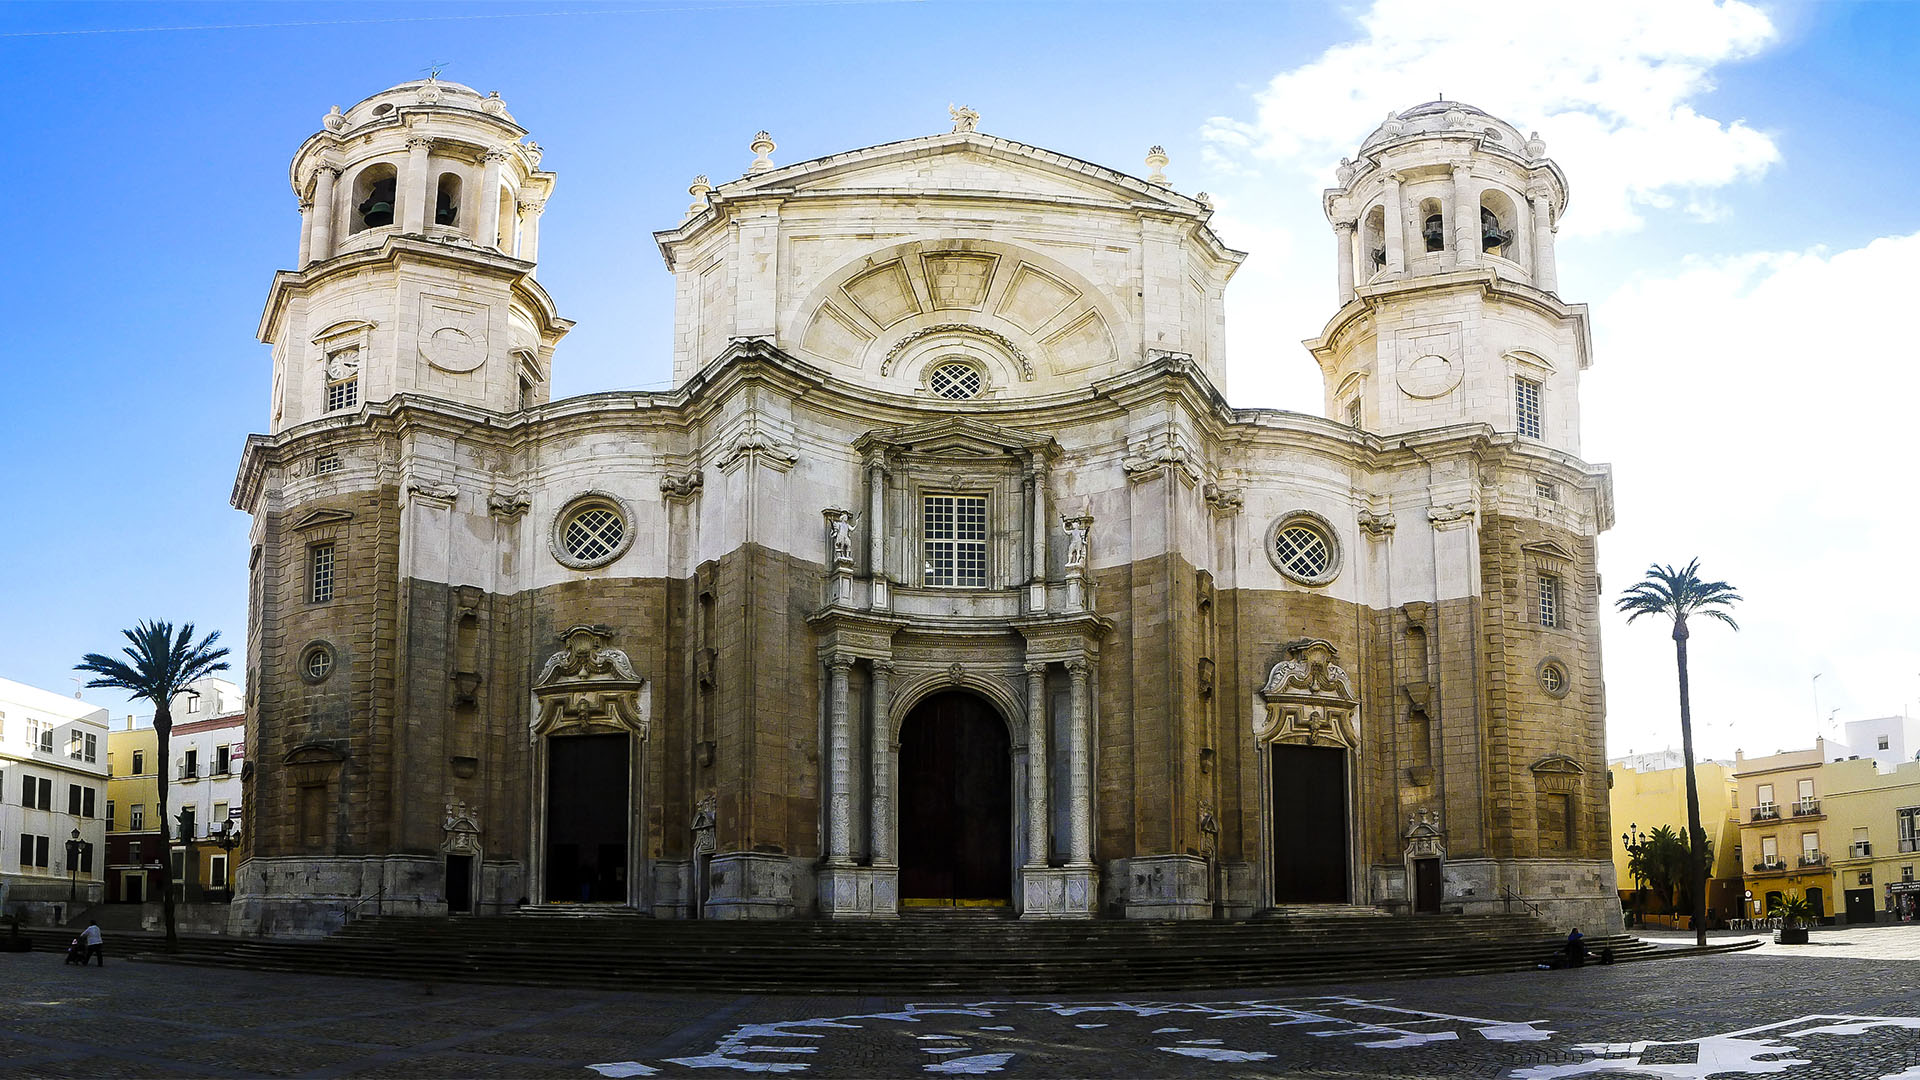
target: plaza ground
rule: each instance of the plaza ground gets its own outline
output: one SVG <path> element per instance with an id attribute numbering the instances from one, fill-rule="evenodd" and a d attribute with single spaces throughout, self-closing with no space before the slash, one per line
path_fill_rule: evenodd
<path id="1" fill-rule="evenodd" d="M 135 961 L 78 971 L 52 951 L 0 956 L 9 991 L 0 1002 L 0 1073 L 12 1076 L 711 1076 L 750 1071 L 802 1076 L 1508 1077 L 1529 1080 L 1576 1076 L 1856 1078 L 1920 1080 L 1920 925 L 1818 930 L 1810 946 L 1565 971 L 1183 994 L 998 1000 L 989 995 L 924 998 L 735 996 L 536 989 L 211 970 Z"/>

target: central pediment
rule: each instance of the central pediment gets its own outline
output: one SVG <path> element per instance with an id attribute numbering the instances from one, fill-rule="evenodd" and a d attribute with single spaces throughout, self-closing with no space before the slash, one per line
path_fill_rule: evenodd
<path id="1" fill-rule="evenodd" d="M 898 453 L 943 457 L 997 458 L 1005 455 L 1051 457 L 1060 452 L 1057 443 L 1049 435 L 996 425 L 967 415 L 940 418 L 920 424 L 870 431 L 854 444 L 856 450 L 863 452 L 875 449 Z"/>

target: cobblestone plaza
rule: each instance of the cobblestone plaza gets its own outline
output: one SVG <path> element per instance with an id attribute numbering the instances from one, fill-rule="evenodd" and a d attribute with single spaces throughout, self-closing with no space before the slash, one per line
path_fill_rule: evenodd
<path id="1" fill-rule="evenodd" d="M 1920 1076 L 1920 1006 L 1912 989 L 1920 961 L 1920 928 L 1903 926 L 1815 933 L 1812 946 L 1670 961 L 1512 975 L 1164 995 L 1004 1000 L 985 995 L 917 999 L 688 995 L 554 990 L 233 972 L 212 979 L 193 969 L 133 961 L 78 972 L 47 951 L 8 957 L 10 993 L 0 1007 L 0 1072 L 15 1076 L 673 1076 L 761 1072 L 823 1077 L 932 1075 L 1245 1077 L 1264 1076 L 1561 1078 L 1582 1076 L 1856 1078 L 1911 1080 Z"/>

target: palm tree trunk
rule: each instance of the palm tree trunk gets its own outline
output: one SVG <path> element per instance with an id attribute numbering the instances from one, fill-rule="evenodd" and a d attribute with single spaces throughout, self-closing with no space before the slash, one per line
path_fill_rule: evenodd
<path id="1" fill-rule="evenodd" d="M 1681 728 L 1689 821 L 1688 865 L 1692 908 L 1697 945 L 1704 948 L 1707 943 L 1706 928 L 1706 872 L 1705 861 L 1706 839 L 1701 820 L 1698 788 L 1694 770 L 1694 756 L 1691 726 L 1687 649 L 1689 635 L 1685 615 L 1676 615 L 1672 636 L 1675 644 L 1679 691 Z"/>
<path id="2" fill-rule="evenodd" d="M 169 842 L 168 788 L 169 778 L 171 717 L 167 702 L 163 701 L 157 706 L 154 721 L 158 775 L 157 806 L 162 843 L 161 849 L 163 894 L 162 899 L 166 946 L 170 951 L 177 947 L 176 918 L 171 863 L 171 846 Z"/>

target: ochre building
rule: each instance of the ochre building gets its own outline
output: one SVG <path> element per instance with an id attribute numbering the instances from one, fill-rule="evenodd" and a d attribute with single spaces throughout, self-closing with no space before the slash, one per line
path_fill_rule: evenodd
<path id="1" fill-rule="evenodd" d="M 556 179 L 500 98 L 433 80 L 403 84 L 329 116 L 291 164 L 302 215 L 298 268 L 276 275 L 258 333 L 274 352 L 270 426 L 246 444 L 233 503 L 253 516 L 245 863 L 237 877 L 236 930 L 313 933 L 376 896 L 383 911 L 496 913 L 557 902 L 618 905 L 669 918 L 889 918 L 910 906 L 1005 905 L 1024 918 L 1238 918 L 1292 904 L 1372 904 L 1398 912 L 1523 910 L 1593 930 L 1620 925 L 1609 846 L 1595 544 L 1612 519 L 1609 471 L 1580 458 L 1578 383 L 1591 358 L 1587 311 L 1556 295 L 1553 244 L 1568 185 L 1538 139 L 1458 102 L 1420 104 L 1371 133 L 1323 200 L 1338 250 L 1337 306 L 1308 351 L 1325 375 L 1325 417 L 1228 404 L 1222 294 L 1243 257 L 1213 232 L 1208 199 L 1172 190 L 1156 147 L 1144 179 L 976 130 L 976 115 L 956 108 L 951 131 L 784 165 L 764 132 L 739 179 L 695 182 L 686 218 L 655 235 L 676 289 L 673 390 L 549 398 L 567 320 L 537 279 L 540 218 Z"/>

